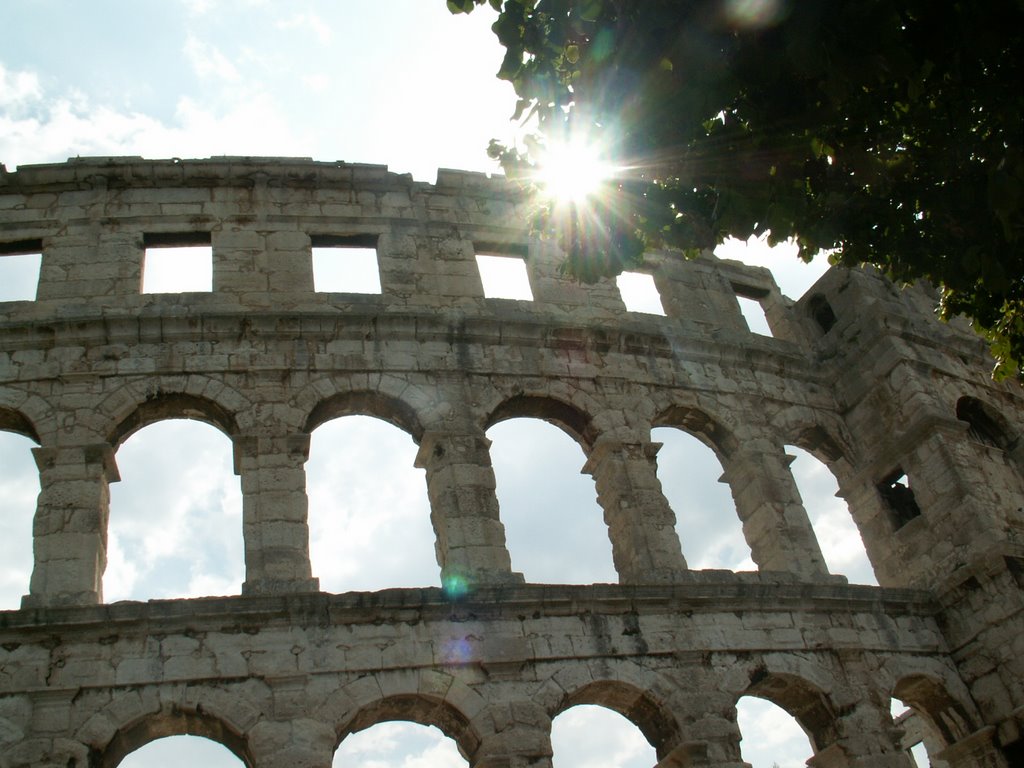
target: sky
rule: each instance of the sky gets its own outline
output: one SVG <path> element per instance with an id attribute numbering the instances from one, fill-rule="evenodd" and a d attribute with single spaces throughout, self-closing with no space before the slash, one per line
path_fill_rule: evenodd
<path id="1" fill-rule="evenodd" d="M 138 155 L 150 158 L 250 155 L 311 157 L 316 160 L 387 164 L 392 171 L 433 183 L 438 167 L 497 172 L 484 152 L 490 138 L 515 139 L 512 88 L 494 77 L 504 53 L 489 30 L 490 10 L 453 18 L 442 0 L 355 0 L 271 2 L 267 0 L 1 0 L 0 5 L 0 160 L 7 168 L 83 156 Z M 242 579 L 241 492 L 231 469 L 231 442 L 211 426 L 170 420 L 132 434 L 116 453 L 122 481 L 111 487 L 110 548 L 104 586 L 107 601 L 238 593 Z M 313 569 L 323 589 L 330 592 L 439 584 L 423 472 L 413 467 L 416 446 L 408 435 L 374 418 L 350 417 L 329 422 L 314 431 L 307 471 Z M 579 473 L 585 458 L 578 444 L 549 423 L 513 419 L 489 430 L 500 505 L 514 568 L 536 583 L 615 582 L 610 547 L 591 478 Z M 728 488 L 715 480 L 722 472 L 712 452 L 682 431 L 661 428 L 652 437 L 665 444 L 658 457 L 658 475 L 676 515 L 684 553 L 692 568 L 753 569 Z M 31 570 L 31 519 L 39 486 L 28 439 L 0 431 L 0 609 L 17 609 Z M 607 709 L 576 707 L 555 720 L 555 768 L 604 768 L 612 754 L 621 768 L 650 768 L 654 752 L 635 728 Z M 857 534 L 827 468 L 793 448 L 795 476 L 831 569 L 857 583 L 874 583 Z M 344 740 L 334 765 L 407 768 L 466 765 L 438 730 L 389 723 Z M 802 766 L 811 749 L 792 719 L 772 706 L 744 699 L 740 711 L 744 759 L 759 768 Z M 785 294 L 797 299 L 826 268 L 823 258 L 808 268 L 792 255 L 734 241 L 718 253 L 770 267 Z M 189 761 L 218 768 L 239 764 L 224 748 L 200 738 L 176 738 L 157 741 L 125 758 L 125 767 Z M 29 262 L 0 274 L 0 291 L 34 281 Z"/>

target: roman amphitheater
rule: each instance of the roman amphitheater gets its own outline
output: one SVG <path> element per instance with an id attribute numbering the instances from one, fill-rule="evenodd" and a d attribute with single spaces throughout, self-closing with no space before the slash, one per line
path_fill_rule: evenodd
<path id="1" fill-rule="evenodd" d="M 767 271 L 728 261 L 650 253 L 644 267 L 659 291 L 665 317 L 627 311 L 613 281 L 581 286 L 560 274 L 555 246 L 528 236 L 526 203 L 502 180 L 443 170 L 433 186 L 373 166 L 291 159 L 150 160 L 105 157 L 0 171 L 0 254 L 42 253 L 36 300 L 0 303 L 0 428 L 32 438 L 41 487 L 34 523 L 34 570 L 20 610 L 0 612 L 0 767 L 113 768 L 130 752 L 159 737 L 189 733 L 216 739 L 251 767 L 327 768 L 344 737 L 387 719 L 435 725 L 455 740 L 472 768 L 550 767 L 552 719 L 571 705 L 590 703 L 612 708 L 637 725 L 658 753 L 658 767 L 742 768 L 735 702 L 745 694 L 769 699 L 793 715 L 811 739 L 814 768 L 908 768 L 907 740 L 923 738 L 935 767 L 1024 766 L 1024 402 L 1019 385 L 993 383 L 984 344 L 962 326 L 937 322 L 925 289 L 896 287 L 875 273 L 832 269 L 798 302 L 784 297 Z M 118 480 L 117 447 L 140 427 L 168 418 L 202 419 L 230 436 L 243 493 L 245 580 L 236 596 L 104 604 L 109 485 Z M 305 469 L 311 431 L 346 413 L 376 416 L 408 432 L 417 444 L 431 505 L 440 586 L 335 594 L 321 592 L 310 566 Z M 485 429 L 519 415 L 541 418 L 564 429 L 583 447 L 608 529 L 619 583 L 578 586 L 531 584 L 511 569 Z M 757 572 L 689 570 L 657 477 L 652 426 L 674 426 L 700 438 L 721 461 Z M 855 586 L 828 572 L 790 472 L 786 444 L 804 448 L 829 466 L 862 536 L 881 587 Z M 212 291 L 166 295 L 141 292 L 144 253 L 168 245 L 212 245 Z M 375 247 L 381 282 L 380 295 L 315 292 L 311 263 L 313 247 Z M 533 301 L 487 298 L 474 257 L 481 252 L 519 258 L 527 270 Z M 736 297 L 762 305 L 773 337 L 750 333 Z M 910 705 L 914 716 L 897 724 L 889 712 L 893 696 Z"/>

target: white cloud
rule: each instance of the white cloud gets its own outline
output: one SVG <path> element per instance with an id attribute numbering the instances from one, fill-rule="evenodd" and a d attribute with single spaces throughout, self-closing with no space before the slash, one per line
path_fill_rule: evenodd
<path id="1" fill-rule="evenodd" d="M 754 768 L 771 768 L 776 763 L 782 768 L 802 768 L 813 753 L 806 735 L 794 718 L 785 711 L 768 701 L 750 696 L 741 698 L 737 704 L 737 719 L 741 734 L 741 751 L 743 759 Z"/>
<path id="2" fill-rule="evenodd" d="M 647 768 L 657 762 L 656 752 L 636 726 L 631 722 L 614 711 L 599 706 L 581 705 L 568 709 L 553 720 L 551 738 L 553 755 L 552 764 L 555 768 L 606 768 L 611 765 L 620 768 Z"/>
<path id="3" fill-rule="evenodd" d="M 116 458 L 122 481 L 111 486 L 108 569 L 104 577 L 104 592 L 107 600 L 238 594 L 244 576 L 241 536 L 241 496 L 238 479 L 232 472 L 231 446 L 228 438 L 210 426 L 193 421 L 174 420 L 156 423 L 131 436 L 117 451 Z"/>
<path id="4" fill-rule="evenodd" d="M 350 735 L 344 739 L 335 754 L 332 765 L 341 768 L 358 765 L 362 768 L 466 768 L 467 762 L 459 753 L 455 742 L 435 727 L 401 722 L 384 722 Z"/>
<path id="5" fill-rule="evenodd" d="M 406 433 L 380 420 L 368 417 L 344 417 L 324 424 L 313 432 L 306 472 L 309 503 L 310 553 L 314 575 L 319 578 L 323 591 L 336 592 L 406 586 L 440 586 L 440 571 L 434 551 L 434 538 L 423 470 L 412 467 L 418 448 Z"/>
<path id="6" fill-rule="evenodd" d="M 22 595 L 27 595 L 32 565 L 32 522 L 39 490 L 38 472 L 31 453 L 34 442 L 18 434 L 0 431 L 0 532 L 0 610 L 19 608 Z"/>
<path id="7" fill-rule="evenodd" d="M 202 15 L 206 13 L 212 8 L 213 0 L 181 0 L 181 1 L 187 12 L 191 15 Z"/>
<path id="8" fill-rule="evenodd" d="M 312 13 L 300 13 L 286 19 L 282 19 L 277 22 L 276 27 L 281 30 L 302 29 L 316 37 L 320 43 L 326 43 L 331 40 L 333 33 L 332 28 L 316 14 Z"/>
<path id="9" fill-rule="evenodd" d="M 196 74 L 202 79 L 212 77 L 232 83 L 240 81 L 240 73 L 233 63 L 217 48 L 202 41 L 190 34 L 185 41 L 184 53 Z"/>
<path id="10" fill-rule="evenodd" d="M 295 134 L 286 116 L 269 95 L 258 91 L 240 94 L 237 98 L 208 107 L 191 97 L 179 98 L 173 125 L 144 114 L 120 111 L 101 104 L 94 104 L 82 94 L 73 93 L 56 96 L 44 92 L 37 94 L 26 91 L 22 111 L 0 108 L 0 160 L 10 166 L 36 163 L 61 162 L 76 155 L 91 156 L 142 155 L 148 157 L 201 157 L 224 154 L 237 155 L 311 155 L 309 138 Z"/>
<path id="11" fill-rule="evenodd" d="M 516 418 L 493 425 L 486 434 L 492 441 L 490 452 L 496 480 L 496 490 L 513 570 L 523 573 L 527 582 L 575 584 L 616 583 L 618 578 L 613 566 L 611 546 L 602 510 L 597 502 L 593 478 L 580 472 L 587 458 L 581 447 L 567 434 L 554 425 L 535 418 Z"/>
<path id="12" fill-rule="evenodd" d="M 795 456 L 791 469 L 820 548 L 831 573 L 846 575 L 851 583 L 877 585 L 872 565 L 868 559 L 861 535 L 844 500 L 837 497 L 838 483 L 827 466 L 805 451 L 794 446 L 786 446 L 787 453 Z"/>
<path id="13" fill-rule="evenodd" d="M 312 73 L 301 76 L 301 80 L 303 85 L 306 89 L 316 93 L 321 93 L 326 91 L 331 85 L 331 79 L 325 73 Z"/>
<path id="14" fill-rule="evenodd" d="M 16 109 L 21 106 L 38 101 L 43 96 L 38 75 L 30 71 L 9 71 L 0 62 L 0 109 Z"/>

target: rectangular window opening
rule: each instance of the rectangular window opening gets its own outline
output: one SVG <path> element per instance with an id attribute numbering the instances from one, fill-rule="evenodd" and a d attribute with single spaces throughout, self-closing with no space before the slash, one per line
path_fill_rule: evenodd
<path id="1" fill-rule="evenodd" d="M 166 293 L 212 292 L 212 249 L 210 233 L 182 232 L 168 233 L 148 233 L 143 236 L 144 256 L 142 275 L 142 294 Z"/>
<path id="2" fill-rule="evenodd" d="M 0 243 L 0 302 L 17 301 L 34 301 L 36 298 L 42 258 L 42 240 L 24 240 L 10 243 Z"/>
<path id="3" fill-rule="evenodd" d="M 378 235 L 311 235 L 314 291 L 325 293 L 343 293 L 382 294 L 377 248 Z"/>
<path id="4" fill-rule="evenodd" d="M 757 297 L 742 294 L 737 292 L 736 297 L 741 312 L 750 331 L 755 334 L 769 337 L 773 336 L 763 305 Z"/>
<path id="5" fill-rule="evenodd" d="M 629 272 L 624 272 L 617 276 L 616 281 L 622 300 L 629 312 L 643 313 L 664 316 L 665 312 L 653 276 L 647 273 Z"/>
<path id="6" fill-rule="evenodd" d="M 909 479 L 901 468 L 897 468 L 878 484 L 877 488 L 888 509 L 895 529 L 900 529 L 914 518 L 920 516 L 921 512 L 911 488 Z"/>
<path id="7" fill-rule="evenodd" d="M 477 253 L 476 258 L 485 297 L 532 301 L 533 296 L 525 261 L 522 257 L 490 253 Z"/>

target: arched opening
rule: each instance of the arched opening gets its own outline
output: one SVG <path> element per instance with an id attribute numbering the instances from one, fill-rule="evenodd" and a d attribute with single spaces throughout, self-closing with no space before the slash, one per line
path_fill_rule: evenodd
<path id="1" fill-rule="evenodd" d="M 480 746 L 479 737 L 464 714 L 445 700 L 418 694 L 400 694 L 376 701 L 361 708 L 339 732 L 339 744 L 332 763 L 333 768 L 352 768 L 369 765 L 418 767 L 465 768 L 469 758 Z"/>
<path id="2" fill-rule="evenodd" d="M 558 744 L 573 745 L 572 740 L 566 735 L 556 736 L 555 732 L 565 728 L 565 734 L 577 735 L 582 731 L 587 731 L 576 744 L 576 748 L 592 739 L 602 738 L 597 732 L 606 724 L 610 733 L 621 737 L 624 756 L 643 757 L 648 767 L 665 758 L 679 746 L 681 735 L 669 705 L 655 696 L 648 681 L 648 685 L 612 680 L 599 680 L 565 695 L 554 711 L 552 741 L 557 766 L 572 765 L 574 746 L 563 747 L 560 754 Z M 617 765 L 609 760 L 597 760 L 596 765 Z M 566 725 L 557 725 L 567 713 Z M 609 740 L 608 744 L 614 746 L 618 740 Z"/>
<path id="3" fill-rule="evenodd" d="M 194 710 L 186 710 L 172 706 L 159 712 L 142 718 L 116 732 L 106 746 L 90 757 L 90 766 L 97 768 L 171 768 L 171 766 L 194 765 L 206 768 L 253 768 L 254 763 L 245 738 L 224 721 L 204 711 L 201 706 Z"/>
<path id="4" fill-rule="evenodd" d="M 331 768 L 361 768 L 367 766 L 401 766 L 405 768 L 466 768 L 468 762 L 460 752 L 457 743 L 435 726 L 403 721 L 392 721 L 379 723 L 347 736 L 341 743 L 334 755 Z"/>
<path id="5" fill-rule="evenodd" d="M 222 744 L 201 736 L 179 735 L 156 739 L 133 751 L 117 764 L 117 768 L 172 768 L 185 765 L 201 766 L 205 768 L 239 768 L 247 765 Z"/>
<path id="6" fill-rule="evenodd" d="M 239 479 L 233 473 L 232 440 L 211 424 L 189 419 L 166 417 L 161 421 L 119 432 L 127 436 L 117 450 L 116 459 L 121 482 L 111 484 L 107 566 L 103 580 L 106 602 L 128 599 L 138 600 L 237 594 L 244 577 L 242 546 L 242 503 Z"/>
<path id="7" fill-rule="evenodd" d="M 853 520 L 846 502 L 837 495 L 839 491 L 838 483 L 828 466 L 804 449 L 788 444 L 785 449 L 793 458 L 790 468 L 822 553 L 830 573 L 846 576 L 851 583 L 878 585 L 872 564 L 869 559 L 859 530 Z"/>
<path id="8" fill-rule="evenodd" d="M 617 712 L 599 705 L 580 704 L 562 711 L 552 722 L 551 740 L 553 768 L 590 768 L 594 766 L 615 766 L 619 768 L 649 768 L 658 762 L 655 748 L 649 743 L 639 727 Z"/>
<path id="9" fill-rule="evenodd" d="M 926 743 L 931 734 L 926 734 L 927 726 L 922 721 L 918 713 L 897 698 L 891 698 L 891 712 L 893 720 L 901 734 L 901 744 L 912 763 L 917 768 L 933 768 Z"/>
<path id="10" fill-rule="evenodd" d="M 761 666 L 750 669 L 750 683 L 737 703 L 737 715 L 741 733 L 741 752 L 744 760 L 757 768 L 771 768 L 773 761 L 783 765 L 803 765 L 807 758 L 837 741 L 836 719 L 833 707 L 827 696 L 820 688 L 797 675 L 773 672 Z M 773 705 L 775 710 L 761 702 Z"/>
<path id="11" fill-rule="evenodd" d="M 581 447 L 569 433 L 540 418 L 511 418 L 488 428 L 487 435 L 492 442 L 490 452 L 496 480 L 496 489 L 513 570 L 523 572 L 526 582 L 571 584 L 614 583 L 619 579 L 613 565 L 609 536 L 592 477 L 580 474 L 586 458 Z"/>
<path id="12" fill-rule="evenodd" d="M 435 539 L 423 470 L 413 467 L 418 447 L 407 432 L 380 418 L 349 414 L 328 421 L 313 429 L 306 471 L 309 507 L 310 553 L 313 575 L 319 578 L 321 589 L 331 592 L 440 585 L 440 573 L 434 546 Z"/>
<path id="13" fill-rule="evenodd" d="M 682 429 L 671 427 L 659 427 L 652 430 L 651 440 L 663 444 L 657 455 L 658 476 L 663 492 L 676 515 L 676 528 L 687 563 L 693 569 L 757 570 L 751 555 L 729 486 L 719 480 L 724 470 L 714 451 L 700 439 Z"/>
<path id="14" fill-rule="evenodd" d="M 899 680 L 894 687 L 892 697 L 892 714 L 903 733 L 903 746 L 908 749 L 918 765 L 929 766 L 929 755 L 935 755 L 947 747 L 960 741 L 976 731 L 976 726 L 963 706 L 950 694 L 939 680 L 923 675 L 910 675 Z M 935 766 L 944 765 L 935 761 Z"/>
<path id="15" fill-rule="evenodd" d="M 743 760 L 754 768 L 773 768 L 777 766 L 803 766 L 814 753 L 810 740 L 795 717 L 781 707 L 769 700 L 749 695 L 740 698 L 736 705 L 738 726 L 741 734 L 740 748 Z"/>
<path id="16" fill-rule="evenodd" d="M 4 423 L 0 420 L 0 498 L 3 502 L 0 518 L 0 610 L 19 609 L 22 596 L 28 594 L 33 562 L 33 520 L 40 488 L 39 475 L 31 450 L 36 444 L 33 439 L 13 431 L 5 431 Z"/>

